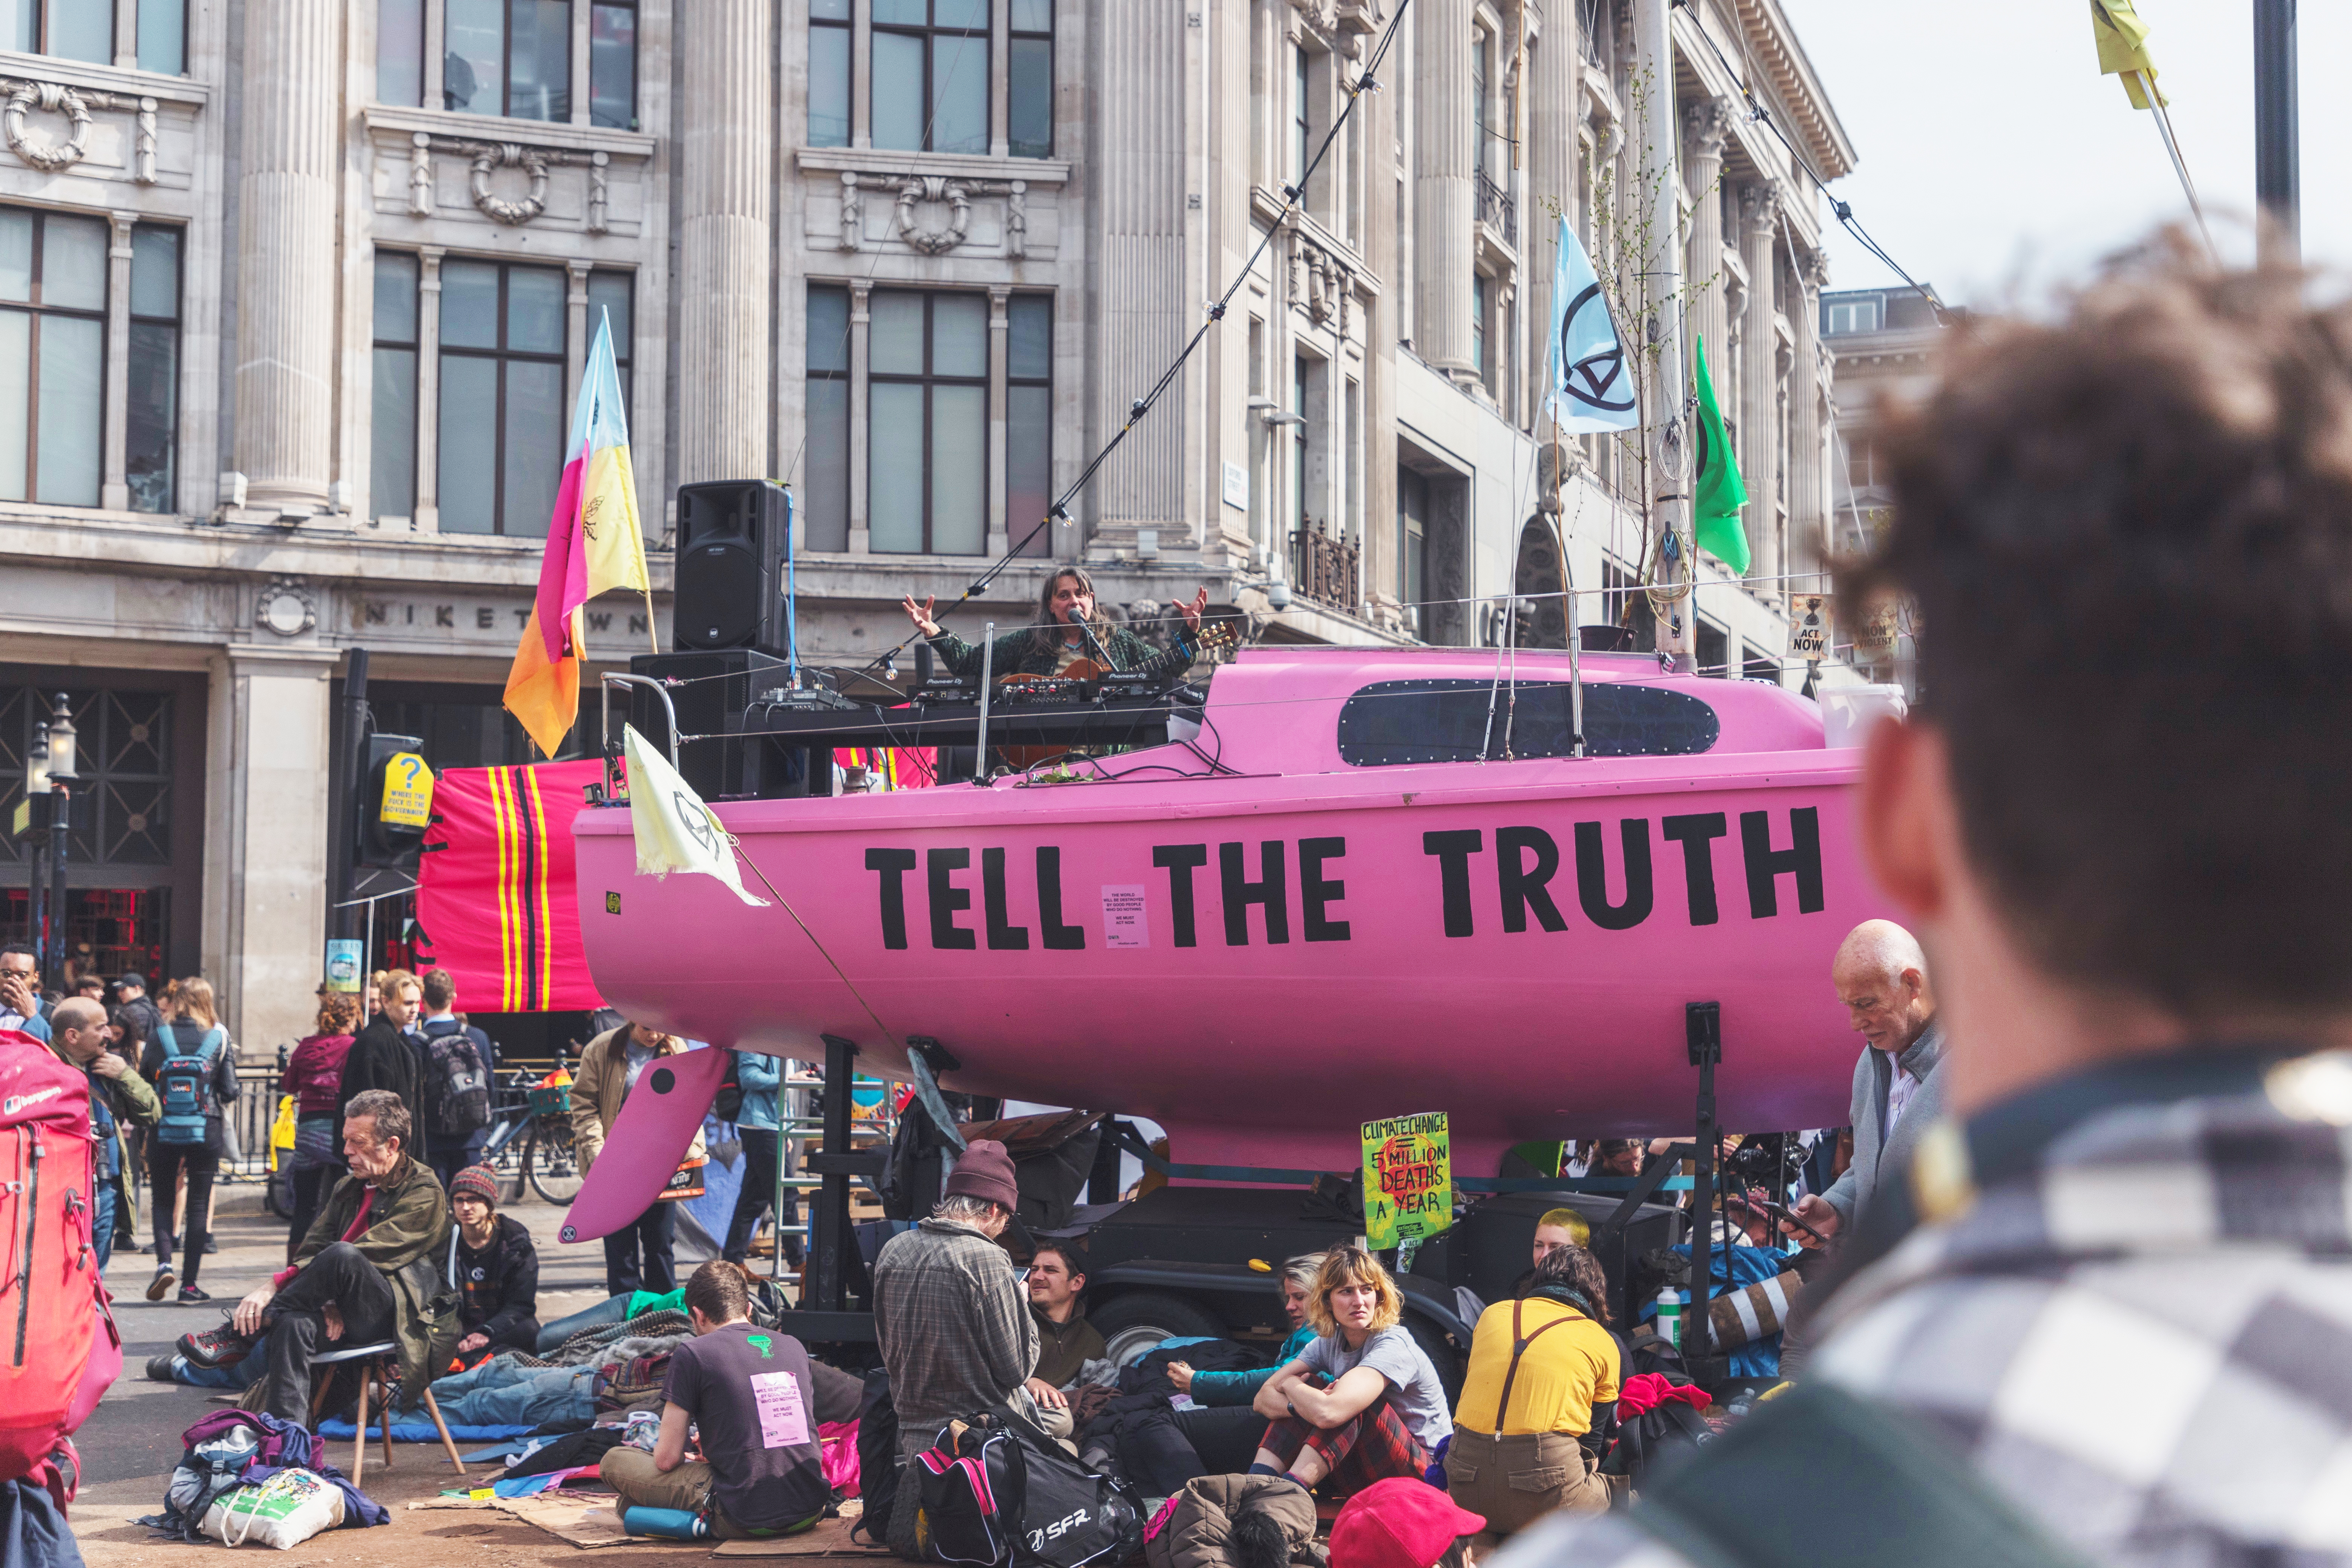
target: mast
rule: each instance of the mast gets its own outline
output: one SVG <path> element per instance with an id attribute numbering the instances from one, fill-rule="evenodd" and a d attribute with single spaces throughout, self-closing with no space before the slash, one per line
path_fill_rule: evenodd
<path id="1" fill-rule="evenodd" d="M 1695 671 L 1693 611 L 1688 591 L 1694 546 L 1689 525 L 1690 445 L 1685 416 L 1685 352 L 1679 307 L 1682 267 L 1675 64 L 1670 33 L 1672 0 L 1633 0 L 1638 70 L 1647 75 L 1641 131 L 1642 255 L 1639 259 L 1643 309 L 1634 352 L 1647 363 L 1642 423 L 1642 499 L 1650 532 L 1662 537 L 1654 552 L 1651 576 L 1662 596 L 1677 595 L 1659 620 L 1656 643 L 1684 674 Z"/>

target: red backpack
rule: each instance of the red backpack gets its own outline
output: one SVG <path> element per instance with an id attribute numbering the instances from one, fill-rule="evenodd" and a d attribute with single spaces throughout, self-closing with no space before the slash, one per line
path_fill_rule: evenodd
<path id="1" fill-rule="evenodd" d="M 0 1030 L 0 1482 L 36 1476 L 59 1454 L 71 1463 L 69 1436 L 86 1418 L 121 1368 L 120 1341 L 100 1276 L 92 1233 L 92 1153 L 88 1079 L 37 1039 L 16 1030 Z"/>

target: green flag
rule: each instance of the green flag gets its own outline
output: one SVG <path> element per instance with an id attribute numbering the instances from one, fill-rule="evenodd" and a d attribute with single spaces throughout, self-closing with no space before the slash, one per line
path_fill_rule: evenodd
<path id="1" fill-rule="evenodd" d="M 1736 574 L 1746 575 L 1751 556 L 1738 511 L 1748 499 L 1717 401 L 1705 354 L 1703 338 L 1695 338 L 1696 388 L 1698 405 L 1696 471 L 1693 496 L 1696 546 L 1716 556 Z"/>

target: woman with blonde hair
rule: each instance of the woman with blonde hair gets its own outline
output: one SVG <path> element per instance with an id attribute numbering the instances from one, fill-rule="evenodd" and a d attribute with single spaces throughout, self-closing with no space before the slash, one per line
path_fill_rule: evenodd
<path id="1" fill-rule="evenodd" d="M 226 1147 L 226 1108 L 238 1098 L 235 1047 L 218 1019 L 213 987 L 202 977 L 187 977 L 168 988 L 164 1023 L 140 1063 L 162 1102 L 162 1119 L 147 1136 L 157 1268 L 145 1294 L 150 1301 L 161 1300 L 176 1281 L 171 1264 L 175 1199 L 184 1177 L 179 1304 L 199 1303 L 211 1299 L 196 1286 L 199 1265 L 208 1242 L 212 1188 Z"/>
<path id="2" fill-rule="evenodd" d="M 1352 1245 L 1326 1254 L 1307 1303 L 1307 1317 L 1318 1336 L 1300 1354 L 1282 1366 L 1258 1391 L 1252 1407 L 1269 1421 L 1250 1474 L 1285 1475 L 1307 1489 L 1334 1476 L 1350 1492 L 1391 1476 L 1423 1477 L 1433 1451 L 1453 1431 L 1444 1390 L 1434 1366 L 1402 1323 L 1403 1300 L 1393 1279 L 1370 1252 Z"/>

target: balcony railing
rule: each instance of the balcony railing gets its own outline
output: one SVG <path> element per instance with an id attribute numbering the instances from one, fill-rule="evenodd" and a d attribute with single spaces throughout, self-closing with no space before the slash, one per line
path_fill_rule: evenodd
<path id="1" fill-rule="evenodd" d="M 1324 521 L 1310 519 L 1291 535 L 1291 587 L 1300 595 L 1352 614 L 1359 605 L 1360 590 L 1360 547 L 1344 538 L 1331 536 Z"/>
<path id="2" fill-rule="evenodd" d="M 1480 170 L 1474 173 L 1477 220 L 1498 231 L 1508 244 L 1516 246 L 1517 242 L 1516 210 L 1507 192 Z"/>

